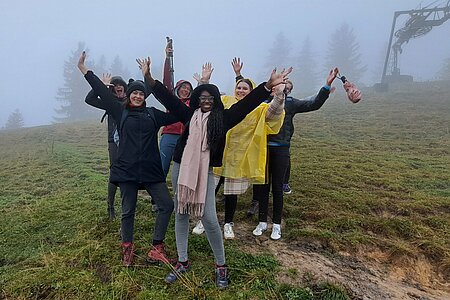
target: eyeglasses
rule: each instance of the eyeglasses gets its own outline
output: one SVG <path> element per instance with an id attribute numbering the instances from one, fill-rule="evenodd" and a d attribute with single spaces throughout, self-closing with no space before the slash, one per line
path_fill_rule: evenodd
<path id="1" fill-rule="evenodd" d="M 202 102 L 208 101 L 209 102 L 214 102 L 214 96 L 200 96 L 199 99 Z"/>

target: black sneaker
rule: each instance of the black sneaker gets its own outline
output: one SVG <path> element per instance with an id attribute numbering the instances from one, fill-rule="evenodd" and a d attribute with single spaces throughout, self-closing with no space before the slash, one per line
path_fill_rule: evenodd
<path id="1" fill-rule="evenodd" d="M 222 289 L 228 287 L 227 268 L 226 266 L 216 266 L 215 273 L 215 282 L 217 287 Z"/>
<path id="2" fill-rule="evenodd" d="M 252 216 L 258 213 L 259 209 L 259 205 L 258 201 L 252 200 L 251 205 L 247 212 L 248 217 L 249 216 Z"/>
<path id="3" fill-rule="evenodd" d="M 175 266 L 173 271 L 168 274 L 165 279 L 166 284 L 167 283 L 171 283 L 175 282 L 178 278 L 178 277 L 182 276 L 182 274 L 187 272 L 190 270 L 191 266 L 190 262 L 188 261 L 186 266 L 179 262 L 177 262 L 176 266 Z"/>
<path id="4" fill-rule="evenodd" d="M 283 193 L 286 194 L 290 194 L 292 193 L 292 189 L 290 188 L 289 184 L 283 184 Z"/>

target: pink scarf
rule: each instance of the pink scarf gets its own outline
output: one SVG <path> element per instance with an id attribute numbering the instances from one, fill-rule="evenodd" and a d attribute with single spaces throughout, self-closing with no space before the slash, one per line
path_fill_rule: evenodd
<path id="1" fill-rule="evenodd" d="M 189 134 L 185 148 L 182 156 L 178 180 L 178 208 L 177 212 L 181 214 L 189 214 L 198 217 L 203 216 L 207 189 L 209 163 L 210 159 L 210 153 L 207 142 L 207 123 L 210 112 L 202 113 L 199 107 L 194 113 L 190 121 L 189 130 Z"/>

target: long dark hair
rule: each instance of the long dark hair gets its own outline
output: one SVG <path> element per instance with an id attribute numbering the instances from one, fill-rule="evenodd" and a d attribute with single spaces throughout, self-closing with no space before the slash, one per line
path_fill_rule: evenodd
<path id="1" fill-rule="evenodd" d="M 225 132 L 223 121 L 223 113 L 224 107 L 220 97 L 220 93 L 216 85 L 208 84 L 204 84 L 195 88 L 191 96 L 190 105 L 193 109 L 199 107 L 200 101 L 199 99 L 201 92 L 206 91 L 210 93 L 214 98 L 213 106 L 208 119 L 207 124 L 207 139 L 209 148 L 212 153 L 214 153 L 222 147 L 223 147 L 223 139 Z"/>

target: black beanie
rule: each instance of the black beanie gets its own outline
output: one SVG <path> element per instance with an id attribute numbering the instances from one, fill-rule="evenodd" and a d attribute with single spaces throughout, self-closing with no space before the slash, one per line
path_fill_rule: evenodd
<path id="1" fill-rule="evenodd" d="M 136 80 L 132 82 L 128 85 L 128 86 L 126 94 L 128 98 L 133 91 L 138 90 L 144 92 L 145 98 L 147 98 L 148 94 L 146 90 L 144 82 L 140 80 Z"/>
<path id="2" fill-rule="evenodd" d="M 123 86 L 125 90 L 127 89 L 127 85 L 126 83 L 121 76 L 113 76 L 111 79 L 110 83 L 114 85 L 118 85 Z"/>

